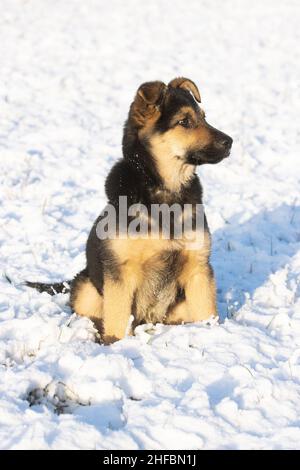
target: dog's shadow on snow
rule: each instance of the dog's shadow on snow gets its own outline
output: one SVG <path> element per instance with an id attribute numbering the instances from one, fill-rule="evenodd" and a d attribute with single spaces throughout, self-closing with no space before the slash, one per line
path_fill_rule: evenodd
<path id="1" fill-rule="evenodd" d="M 213 245 L 211 261 L 216 275 L 218 290 L 219 313 L 222 320 L 230 316 L 245 303 L 247 296 L 251 297 L 256 289 L 267 281 L 270 275 L 283 267 L 300 248 L 300 206 L 284 204 L 272 210 L 266 210 L 241 223 L 242 215 L 238 214 L 226 221 L 226 225 L 212 233 Z"/>

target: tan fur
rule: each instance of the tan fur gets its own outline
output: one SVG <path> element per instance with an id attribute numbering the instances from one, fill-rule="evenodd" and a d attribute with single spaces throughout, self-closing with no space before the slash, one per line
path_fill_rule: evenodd
<path id="1" fill-rule="evenodd" d="M 191 149 L 197 145 L 197 149 L 206 147 L 211 141 L 211 135 L 209 130 L 204 126 L 198 125 L 197 127 L 188 129 L 178 126 L 172 128 L 162 134 L 154 134 L 151 138 L 150 143 L 153 154 L 157 159 L 161 160 L 163 156 L 166 158 L 177 156 L 178 157 L 183 157 L 187 149 Z"/>
<path id="2" fill-rule="evenodd" d="M 145 139 L 149 140 L 151 152 L 155 159 L 158 171 L 167 189 L 173 192 L 179 191 L 182 185 L 186 184 L 191 178 L 195 171 L 195 166 L 185 163 L 184 156 L 189 149 L 205 147 L 211 142 L 211 135 L 209 130 L 203 123 L 203 111 L 199 109 L 198 115 L 194 109 L 189 106 L 182 107 L 178 113 L 174 116 L 173 121 L 174 127 L 162 134 L 158 133 L 153 133 L 153 129 L 161 114 L 159 108 L 153 105 L 147 105 L 148 115 L 142 126 L 139 130 L 139 136 L 141 140 Z M 188 129 L 174 125 L 179 121 L 188 115 L 190 118 L 194 127 Z M 141 106 L 141 102 L 135 106 Z"/>
<path id="3" fill-rule="evenodd" d="M 133 301 L 135 297 L 135 314 L 137 322 L 162 322 L 170 324 L 175 324 L 199 321 L 206 319 L 212 315 L 217 315 L 215 287 L 214 280 L 209 268 L 208 261 L 210 250 L 210 238 L 208 234 L 204 233 L 201 247 L 196 250 L 188 250 L 191 242 L 183 239 L 178 240 L 158 239 L 116 239 L 110 241 L 111 248 L 117 256 L 121 270 L 121 277 L 117 281 L 105 276 L 103 298 L 88 279 L 79 285 L 74 304 L 74 310 L 80 315 L 89 317 L 97 324 L 101 323 L 101 328 L 104 332 L 103 340 L 107 343 L 124 338 L 132 310 Z M 164 263 L 174 251 L 181 253 L 181 270 L 170 283 L 163 287 Z M 186 299 L 173 307 L 165 317 L 170 305 L 175 304 L 176 294 L 179 285 L 185 290 Z"/>
<path id="4" fill-rule="evenodd" d="M 130 262 L 131 264 L 140 266 L 144 263 L 149 259 L 170 246 L 174 242 L 171 240 L 162 240 L 160 239 L 154 240 L 150 238 L 148 239 L 139 238 L 137 239 L 126 238 L 122 239 L 117 239 L 111 240 L 111 247 L 122 264 Z"/>
<path id="5" fill-rule="evenodd" d="M 155 322 L 163 322 L 170 304 L 171 304 L 175 301 L 177 289 L 176 281 L 176 277 L 164 287 L 163 283 L 165 274 L 164 266 L 168 256 L 167 251 L 162 255 L 159 253 L 146 261 L 142 267 L 143 279 L 136 296 L 136 317 L 137 321 Z"/>
<path id="6" fill-rule="evenodd" d="M 214 279 L 206 266 L 203 270 L 199 269 L 199 273 L 194 273 L 191 278 L 185 277 L 186 282 L 184 285 L 186 300 L 183 301 L 174 306 L 169 312 L 167 318 L 165 319 L 165 323 L 170 324 L 174 324 L 191 323 L 207 319 L 212 316 L 217 316 L 216 297 L 216 288 Z M 189 267 L 186 268 L 186 273 L 189 273 Z"/>
<path id="7" fill-rule="evenodd" d="M 180 77 L 173 79 L 169 84 L 170 87 L 177 88 L 182 88 L 192 92 L 195 98 L 198 102 L 201 102 L 201 97 L 198 88 L 194 82 L 184 77 Z"/>
<path id="8" fill-rule="evenodd" d="M 136 317 L 138 321 L 162 321 L 166 313 L 169 304 L 174 301 L 176 294 L 176 280 L 172 283 L 164 290 L 160 288 L 165 258 L 160 257 L 162 253 L 178 249 L 180 245 L 180 241 L 175 241 L 163 239 L 131 239 L 116 239 L 111 241 L 112 247 L 118 258 L 119 262 L 122 266 L 122 276 L 126 282 L 130 281 L 133 286 L 131 292 L 136 291 Z M 155 300 L 152 295 L 155 294 Z"/>
<path id="9" fill-rule="evenodd" d="M 80 283 L 77 288 L 76 295 L 72 307 L 76 313 L 82 316 L 86 316 L 92 320 L 101 332 L 102 327 L 103 309 L 103 297 L 99 294 L 97 290 L 91 282 L 91 281 L 87 279 Z"/>
<path id="10" fill-rule="evenodd" d="M 196 250 L 189 250 L 184 252 L 185 260 L 181 273 L 178 278 L 179 285 L 185 290 L 186 300 L 173 307 L 167 316 L 166 323 L 174 324 L 190 322 L 194 322 L 207 319 L 211 316 L 217 316 L 216 295 L 216 288 L 214 278 L 210 267 L 208 261 L 211 243 L 209 235 L 205 232 L 202 249 Z"/>
<path id="11" fill-rule="evenodd" d="M 176 124 L 179 120 L 183 119 L 188 115 L 191 119 L 194 126 L 196 126 L 197 125 L 199 120 L 197 115 L 194 109 L 189 106 L 183 106 L 177 114 L 173 117 L 171 122 L 171 126 Z"/>
<path id="12" fill-rule="evenodd" d="M 160 99 L 162 95 L 166 92 L 166 86 L 164 83 L 157 81 L 153 82 L 149 82 L 142 85 L 139 88 L 132 104 L 131 110 L 132 118 L 137 126 L 141 128 L 148 124 L 150 120 L 158 114 L 158 108 L 157 103 Z"/>
<path id="13" fill-rule="evenodd" d="M 198 250 L 189 250 L 191 241 L 182 239 L 178 240 L 156 239 L 116 239 L 112 241 L 111 247 L 118 257 L 119 262 L 122 266 L 122 275 L 127 291 L 127 297 L 123 295 L 122 284 L 118 284 L 119 293 L 117 297 L 121 300 L 120 310 L 126 310 L 127 323 L 130 315 L 129 303 L 133 300 L 133 292 L 136 291 L 136 320 L 149 322 L 165 321 L 165 316 L 169 306 L 174 303 L 178 284 L 186 290 L 187 302 L 187 309 L 181 308 L 181 316 L 180 321 L 187 322 L 199 321 L 212 315 L 216 315 L 215 294 L 214 282 L 207 264 L 210 251 L 210 236 L 205 232 L 199 240 Z M 165 288 L 161 288 L 164 264 L 168 255 L 175 251 L 182 253 L 182 264 L 181 273 L 174 276 L 174 280 L 168 284 Z M 113 302 L 119 303 L 119 299 Z M 117 310 L 117 306 L 112 309 Z M 169 322 L 170 316 L 166 321 Z"/>
<path id="14" fill-rule="evenodd" d="M 160 110 L 158 108 L 154 108 L 154 110 L 151 116 L 149 116 L 146 122 L 140 130 L 139 128 L 138 134 L 140 139 L 143 140 L 148 138 L 152 136 L 153 132 L 153 129 L 161 114 Z"/>
<path id="15" fill-rule="evenodd" d="M 195 269 L 192 263 L 187 263 L 183 271 L 180 281 L 185 291 L 186 299 L 185 303 L 186 305 L 186 316 L 183 320 L 186 322 L 194 322 L 207 319 L 211 316 L 217 316 L 216 297 L 216 291 L 214 279 L 207 264 L 200 265 Z"/>
<path id="16" fill-rule="evenodd" d="M 168 157 L 163 153 L 164 151 L 162 147 L 160 149 L 162 153 L 156 153 L 157 168 L 160 175 L 163 180 L 164 180 L 166 188 L 170 191 L 175 192 L 180 190 L 181 186 L 187 183 L 192 177 L 195 171 L 195 166 L 185 163 L 181 158 L 177 156 L 173 156 L 169 155 Z M 179 150 L 179 148 L 175 150 Z"/>
<path id="17" fill-rule="evenodd" d="M 189 319 L 187 320 L 192 322 L 207 319 L 212 315 L 217 316 L 216 297 L 216 291 L 214 278 L 208 261 L 211 247 L 211 242 L 209 234 L 205 232 L 203 247 L 198 250 L 190 250 L 185 252 L 186 262 L 179 278 L 179 282 L 185 290 L 187 307 Z"/>
<path id="18" fill-rule="evenodd" d="M 186 301 L 182 301 L 177 304 L 171 308 L 166 317 L 165 322 L 167 324 L 176 325 L 186 323 L 188 322 L 188 316 L 187 305 Z"/>
<path id="19" fill-rule="evenodd" d="M 103 296 L 104 300 L 103 305 L 103 331 L 104 329 L 103 340 L 107 343 L 120 339 L 121 339 L 125 336 L 131 312 L 134 288 L 135 287 L 134 276 L 130 278 L 130 272 L 127 271 L 128 278 L 117 281 L 107 278 L 104 280 L 104 289 Z"/>
<path id="20" fill-rule="evenodd" d="M 186 129 L 180 126 L 175 126 L 163 134 L 157 133 L 149 136 L 151 151 L 155 159 L 158 171 L 166 186 L 171 191 L 179 191 L 182 185 L 186 184 L 191 178 L 195 171 L 195 166 L 188 164 L 184 161 L 184 157 L 188 149 L 199 148 L 199 142 L 203 148 L 209 144 L 211 140 L 211 136 L 209 130 L 204 126 L 195 121 L 197 118 L 193 109 L 187 107 L 183 113 L 182 109 L 175 118 L 177 122 L 185 117 L 187 112 L 192 116 L 195 126 L 189 129 Z M 150 128 L 144 131 L 150 133 Z"/>
<path id="21" fill-rule="evenodd" d="M 112 241 L 112 247 L 118 258 L 119 262 L 122 266 L 122 276 L 128 283 L 128 279 L 134 285 L 131 290 L 136 292 L 135 303 L 135 314 L 137 321 L 151 321 L 153 322 L 162 321 L 166 313 L 169 304 L 175 300 L 176 292 L 176 280 L 168 285 L 165 289 L 161 289 L 163 268 L 167 257 L 168 250 L 171 251 L 179 247 L 179 242 L 175 241 L 160 239 L 131 239 L 116 239 Z"/>

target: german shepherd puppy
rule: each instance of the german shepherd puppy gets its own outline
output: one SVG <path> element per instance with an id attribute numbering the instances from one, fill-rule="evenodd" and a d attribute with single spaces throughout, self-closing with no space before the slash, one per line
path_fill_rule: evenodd
<path id="1" fill-rule="evenodd" d="M 175 324 L 204 320 L 217 315 L 215 281 L 210 261 L 211 240 L 207 222 L 204 218 L 203 243 L 196 249 L 190 250 L 185 237 L 164 239 L 120 237 L 120 229 L 113 239 L 100 239 L 97 235 L 97 225 L 101 219 L 102 214 L 93 225 L 86 246 L 87 267 L 70 282 L 70 305 L 77 314 L 88 317 L 93 320 L 101 335 L 103 342 L 107 344 L 123 338 L 126 333 L 130 317 L 134 317 L 133 327 L 144 322 Z M 176 78 L 167 85 L 160 81 L 148 82 L 140 86 L 130 107 L 128 118 L 124 126 L 123 147 L 123 157 L 111 169 L 105 184 L 108 201 L 119 214 L 119 196 L 127 196 L 128 205 L 140 203 L 149 208 L 154 204 L 179 204 L 180 206 L 202 204 L 202 189 L 195 167 L 206 163 L 215 164 L 229 156 L 232 143 L 232 138 L 206 123 L 205 114 L 198 104 L 201 100 L 199 91 L 195 83 L 186 78 Z M 47 284 L 27 282 L 29 286 L 51 294 L 64 291 L 65 283 Z"/>

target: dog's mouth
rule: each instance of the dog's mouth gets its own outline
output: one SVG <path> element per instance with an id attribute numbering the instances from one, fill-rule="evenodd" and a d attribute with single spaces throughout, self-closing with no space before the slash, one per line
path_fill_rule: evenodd
<path id="1" fill-rule="evenodd" d="M 220 162 L 224 159 L 229 157 L 233 141 L 231 137 L 209 126 L 211 133 L 214 137 L 210 144 L 203 148 L 194 149 L 190 149 L 190 152 L 188 154 L 188 160 L 195 165 L 208 164 L 215 164 Z"/>
<path id="2" fill-rule="evenodd" d="M 221 151 L 215 148 L 208 148 L 206 149 L 199 150 L 197 151 L 189 152 L 187 156 L 187 162 L 194 165 L 209 164 L 216 164 L 220 162 L 224 159 L 229 157 L 230 153 L 230 149 L 228 149 Z"/>
<path id="3" fill-rule="evenodd" d="M 229 157 L 231 152 L 230 148 L 229 150 L 226 150 L 223 155 L 224 156 L 220 157 L 219 161 L 218 159 L 216 163 L 218 163 L 218 162 L 223 160 L 224 159 Z"/>

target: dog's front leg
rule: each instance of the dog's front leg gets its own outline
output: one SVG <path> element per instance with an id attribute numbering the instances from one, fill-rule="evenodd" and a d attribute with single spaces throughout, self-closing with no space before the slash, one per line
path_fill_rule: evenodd
<path id="1" fill-rule="evenodd" d="M 216 289 L 213 271 L 209 263 L 201 263 L 191 269 L 189 265 L 185 266 L 181 274 L 179 281 L 185 292 L 185 299 L 174 306 L 168 315 L 165 323 L 171 324 L 190 323 L 205 320 L 212 316 L 218 316 L 216 301 Z"/>
<path id="2" fill-rule="evenodd" d="M 110 278 L 106 278 L 104 282 L 103 297 L 103 340 L 105 344 L 108 344 L 124 338 L 131 313 L 133 297 L 133 288 L 128 282 L 126 283 L 121 280 L 114 280 Z"/>
<path id="3" fill-rule="evenodd" d="M 186 299 L 186 306 L 188 315 L 191 319 L 190 321 L 194 322 L 208 319 L 211 316 L 218 316 L 216 301 L 216 289 L 213 271 L 209 263 L 199 264 L 197 271 L 188 279 L 187 278 L 184 286 Z"/>

